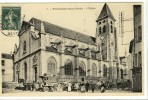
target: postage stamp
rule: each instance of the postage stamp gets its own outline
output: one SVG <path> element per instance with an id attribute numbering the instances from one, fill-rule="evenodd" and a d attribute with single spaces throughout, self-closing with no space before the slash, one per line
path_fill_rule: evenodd
<path id="1" fill-rule="evenodd" d="M 19 30 L 20 29 L 21 19 L 21 8 L 19 7 L 2 7 L 2 30 Z"/>

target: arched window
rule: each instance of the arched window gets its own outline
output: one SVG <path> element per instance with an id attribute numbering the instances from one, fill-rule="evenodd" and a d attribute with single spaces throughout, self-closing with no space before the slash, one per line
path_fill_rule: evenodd
<path id="1" fill-rule="evenodd" d="M 24 66 L 24 79 L 26 82 L 27 78 L 27 63 L 25 61 Z"/>
<path id="2" fill-rule="evenodd" d="M 47 73 L 50 74 L 51 74 L 55 75 L 56 73 L 56 60 L 52 57 L 50 57 L 48 61 Z"/>
<path id="3" fill-rule="evenodd" d="M 93 64 L 92 67 L 92 75 L 93 77 L 97 77 L 97 68 L 95 64 Z"/>
<path id="4" fill-rule="evenodd" d="M 123 79 L 123 69 L 119 70 L 121 71 L 121 79 Z"/>
<path id="5" fill-rule="evenodd" d="M 103 76 L 106 77 L 107 77 L 107 68 L 105 64 L 103 67 Z"/>
<path id="6" fill-rule="evenodd" d="M 79 75 L 82 76 L 86 76 L 86 67 L 84 63 L 85 62 L 81 62 L 79 68 Z"/>
<path id="7" fill-rule="evenodd" d="M 68 60 L 65 65 L 65 75 L 73 75 L 73 66 L 71 61 L 69 60 Z"/>
<path id="8" fill-rule="evenodd" d="M 24 41 L 23 44 L 23 53 L 26 53 L 26 41 Z"/>
<path id="9" fill-rule="evenodd" d="M 103 32 L 106 32 L 106 26 L 104 24 L 103 28 Z"/>
<path id="10" fill-rule="evenodd" d="M 99 27 L 99 34 L 101 34 L 101 27 Z"/>
<path id="11" fill-rule="evenodd" d="M 111 33 L 113 33 L 113 26 L 111 24 Z"/>

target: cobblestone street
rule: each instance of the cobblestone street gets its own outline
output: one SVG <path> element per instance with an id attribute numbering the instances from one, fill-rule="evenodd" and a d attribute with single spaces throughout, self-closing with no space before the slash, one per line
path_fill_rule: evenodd
<path id="1" fill-rule="evenodd" d="M 92 92 L 90 89 L 89 91 L 84 93 L 72 91 L 73 92 L 61 91 L 63 92 L 58 92 L 56 91 L 52 92 L 44 91 L 46 92 L 34 91 L 26 91 L 20 90 L 8 89 L 4 89 L 3 87 L 4 94 L 3 92 L 4 96 L 6 94 L 11 94 L 15 93 L 16 96 L 16 92 L 18 94 L 22 94 L 20 95 L 27 93 L 28 94 L 32 94 L 33 92 L 34 95 L 37 94 L 41 95 L 48 94 L 54 95 L 58 93 L 62 94 L 63 96 L 63 94 L 66 95 L 79 95 L 88 94 L 92 94 L 96 95 L 99 94 L 104 94 L 102 93 L 98 90 L 94 90 L 96 91 L 93 93 Z M 107 90 L 103 93 L 132 93 L 132 91 L 123 90 L 119 89 L 114 89 L 112 90 Z"/>

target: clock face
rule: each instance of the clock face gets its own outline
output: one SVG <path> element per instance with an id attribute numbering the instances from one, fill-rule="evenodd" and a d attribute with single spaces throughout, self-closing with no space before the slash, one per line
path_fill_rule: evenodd
<path id="1" fill-rule="evenodd" d="M 104 36 L 101 36 L 100 39 L 103 40 L 104 38 Z"/>

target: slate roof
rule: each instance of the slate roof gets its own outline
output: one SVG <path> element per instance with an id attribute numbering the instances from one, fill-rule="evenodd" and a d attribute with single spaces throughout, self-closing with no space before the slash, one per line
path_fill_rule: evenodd
<path id="1" fill-rule="evenodd" d="M 65 28 L 61 27 L 62 26 L 55 25 L 51 23 L 44 21 L 38 20 L 40 19 L 33 18 L 29 21 L 35 26 L 35 29 L 40 31 L 41 33 L 41 22 L 43 22 L 45 32 L 48 33 L 55 35 L 56 35 L 60 36 L 62 32 L 63 37 L 75 40 L 77 37 L 77 40 L 82 42 L 90 44 L 89 43 L 92 45 L 95 45 L 95 37 L 89 36 L 82 33 L 78 32 Z"/>
<path id="2" fill-rule="evenodd" d="M 3 58 L 8 59 L 12 59 L 12 58 L 11 54 L 2 53 L 1 56 Z"/>
<path id="3" fill-rule="evenodd" d="M 108 5 L 105 3 L 101 12 L 97 20 L 97 21 L 100 20 L 105 17 L 109 17 L 113 19 L 114 21 L 115 19 Z"/>

